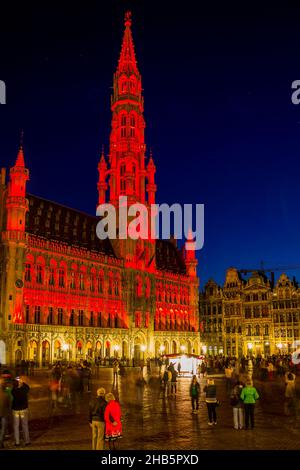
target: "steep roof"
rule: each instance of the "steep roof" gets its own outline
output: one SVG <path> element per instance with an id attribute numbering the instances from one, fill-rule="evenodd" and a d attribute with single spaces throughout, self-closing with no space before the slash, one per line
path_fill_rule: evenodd
<path id="1" fill-rule="evenodd" d="M 34 234 L 44 237 L 50 240 L 54 240 L 64 242 L 70 245 L 84 248 L 100 252 L 109 256 L 115 257 L 111 243 L 108 239 L 104 240 L 100 240 L 96 234 L 96 226 L 99 220 L 97 217 L 85 213 L 45 199 L 28 193 L 26 196 L 29 201 L 29 210 L 26 217 L 26 232 Z"/>

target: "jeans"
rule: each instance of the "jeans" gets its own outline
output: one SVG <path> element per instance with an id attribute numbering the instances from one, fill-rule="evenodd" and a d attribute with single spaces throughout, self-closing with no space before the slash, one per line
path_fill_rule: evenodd
<path id="1" fill-rule="evenodd" d="M 233 407 L 233 414 L 234 428 L 237 429 L 242 429 L 243 427 L 243 420 L 244 422 L 243 415 L 243 408 L 241 407 Z"/>
<path id="2" fill-rule="evenodd" d="M 216 409 L 216 403 L 207 403 L 208 415 L 209 421 L 210 423 L 215 422 L 217 422 Z"/>
<path id="3" fill-rule="evenodd" d="M 105 423 L 100 421 L 94 421 L 93 419 L 92 424 L 92 449 L 95 450 L 103 450 L 104 448 L 104 441 Z"/>
<path id="4" fill-rule="evenodd" d="M 5 417 L 0 417 L 0 425 L 1 423 L 0 432 L 0 444 L 3 444 L 4 439 L 5 435 L 6 428 L 7 422 L 7 418 Z"/>
<path id="5" fill-rule="evenodd" d="M 14 432 L 15 442 L 16 444 L 20 444 L 19 430 L 19 423 L 21 419 L 23 435 L 26 444 L 30 442 L 28 424 L 28 409 L 24 409 L 26 410 L 13 410 L 13 420 Z"/>
<path id="6" fill-rule="evenodd" d="M 193 412 L 196 408 L 197 411 L 199 408 L 199 397 L 197 396 L 195 397 L 191 397 L 192 406 Z"/>
<path id="7" fill-rule="evenodd" d="M 254 428 L 254 404 L 246 404 L 244 405 L 245 409 L 245 428 L 248 429 L 249 427 L 249 422 L 252 429 Z"/>

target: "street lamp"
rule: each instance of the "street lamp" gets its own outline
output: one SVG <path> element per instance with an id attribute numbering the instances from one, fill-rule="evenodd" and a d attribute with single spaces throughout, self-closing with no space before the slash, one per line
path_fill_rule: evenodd
<path id="1" fill-rule="evenodd" d="M 186 346 L 182 345 L 180 348 L 183 353 L 185 352 L 186 348 Z"/>
<path id="2" fill-rule="evenodd" d="M 247 345 L 249 350 L 252 350 L 253 348 L 253 344 L 252 343 L 248 343 L 248 345 Z"/>
<path id="3" fill-rule="evenodd" d="M 120 348 L 119 345 L 115 345 L 114 348 L 116 358 L 118 356 L 118 352 Z"/>
<path id="4" fill-rule="evenodd" d="M 164 352 L 166 348 L 164 347 L 166 346 L 161 345 L 159 349 L 162 354 L 163 350 Z"/>

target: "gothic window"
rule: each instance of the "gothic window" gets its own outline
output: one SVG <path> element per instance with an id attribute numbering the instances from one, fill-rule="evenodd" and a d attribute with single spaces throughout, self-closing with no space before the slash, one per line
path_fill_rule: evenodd
<path id="1" fill-rule="evenodd" d="M 90 313 L 89 326 L 94 326 L 94 314 L 92 310 Z"/>
<path id="2" fill-rule="evenodd" d="M 43 282 L 43 267 L 41 265 L 37 265 L 37 272 L 36 281 L 38 284 L 42 284 Z"/>
<path id="3" fill-rule="evenodd" d="M 258 294 L 253 294 L 253 301 L 258 301 Z"/>
<path id="4" fill-rule="evenodd" d="M 71 311 L 69 323 L 70 326 L 74 326 L 74 319 L 75 313 L 73 309 Z"/>
<path id="5" fill-rule="evenodd" d="M 251 307 L 245 307 L 245 318 L 251 318 Z"/>
<path id="6" fill-rule="evenodd" d="M 55 284 L 55 269 L 52 267 L 50 267 L 49 270 L 49 286 L 54 286 Z"/>
<path id="7" fill-rule="evenodd" d="M 25 319 L 26 323 L 29 323 L 30 317 L 30 307 L 31 306 L 27 305 L 25 307 Z"/>
<path id="8" fill-rule="evenodd" d="M 31 282 L 31 265 L 30 263 L 26 263 L 25 268 L 25 281 Z"/>
<path id="9" fill-rule="evenodd" d="M 135 118 L 132 114 L 130 117 L 130 126 L 133 127 L 135 126 Z"/>
<path id="10" fill-rule="evenodd" d="M 259 306 L 255 306 L 254 309 L 254 318 L 259 318 L 260 316 L 260 308 Z"/>
<path id="11" fill-rule="evenodd" d="M 84 326 L 84 312 L 83 310 L 79 310 L 78 321 L 78 326 Z"/>
<path id="12" fill-rule="evenodd" d="M 84 290 L 84 274 L 82 273 L 80 273 L 79 280 L 79 286 L 80 290 Z"/>
<path id="13" fill-rule="evenodd" d="M 109 273 L 108 286 L 108 294 L 111 295 L 112 295 L 113 291 L 113 282 L 112 273 Z"/>
<path id="14" fill-rule="evenodd" d="M 53 307 L 49 307 L 49 310 L 47 320 L 47 324 L 49 325 L 53 324 Z"/>
<path id="15" fill-rule="evenodd" d="M 255 328 L 255 335 L 258 336 L 260 335 L 260 329 L 259 325 L 256 325 Z"/>
<path id="16" fill-rule="evenodd" d="M 140 313 L 138 312 L 136 312 L 135 317 L 135 326 L 136 328 L 140 328 L 140 322 L 141 324 L 140 319 Z"/>
<path id="17" fill-rule="evenodd" d="M 102 313 L 100 312 L 98 312 L 97 319 L 97 326 L 100 327 L 102 326 Z"/>
<path id="18" fill-rule="evenodd" d="M 116 277 L 115 282 L 115 295 L 118 296 L 119 296 L 119 282 L 120 282 L 118 277 Z"/>
<path id="19" fill-rule="evenodd" d="M 65 270 L 62 268 L 60 268 L 59 271 L 59 276 L 58 283 L 59 287 L 60 287 L 64 288 L 65 286 Z"/>
<path id="20" fill-rule="evenodd" d="M 35 324 L 39 324 L 41 320 L 41 307 L 39 306 L 35 306 L 34 318 L 34 322 Z"/>
<path id="21" fill-rule="evenodd" d="M 58 317 L 57 324 L 59 325 L 63 325 L 63 310 L 62 308 L 58 308 L 58 315 L 57 319 Z"/>
<path id="22" fill-rule="evenodd" d="M 103 293 L 103 287 L 104 281 L 102 273 L 100 273 L 98 280 L 98 291 L 99 293 Z"/>
<path id="23" fill-rule="evenodd" d="M 75 289 L 76 285 L 75 284 L 75 272 L 73 271 L 71 271 L 71 280 L 70 285 L 71 289 Z"/>
<path id="24" fill-rule="evenodd" d="M 251 336 L 251 325 L 247 325 L 247 336 Z"/>
<path id="25" fill-rule="evenodd" d="M 120 189 L 121 191 L 125 191 L 126 189 L 126 180 L 125 178 L 126 168 L 125 164 L 122 164 L 120 167 Z"/>

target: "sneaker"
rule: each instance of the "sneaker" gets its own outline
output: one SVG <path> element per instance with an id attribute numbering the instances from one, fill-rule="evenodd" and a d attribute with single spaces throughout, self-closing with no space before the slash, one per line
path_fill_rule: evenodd
<path id="1" fill-rule="evenodd" d="M 217 422 L 212 423 L 215 425 L 217 425 Z"/>
<path id="2" fill-rule="evenodd" d="M 212 426 L 214 424 L 212 422 L 208 422 L 208 425 Z"/>

